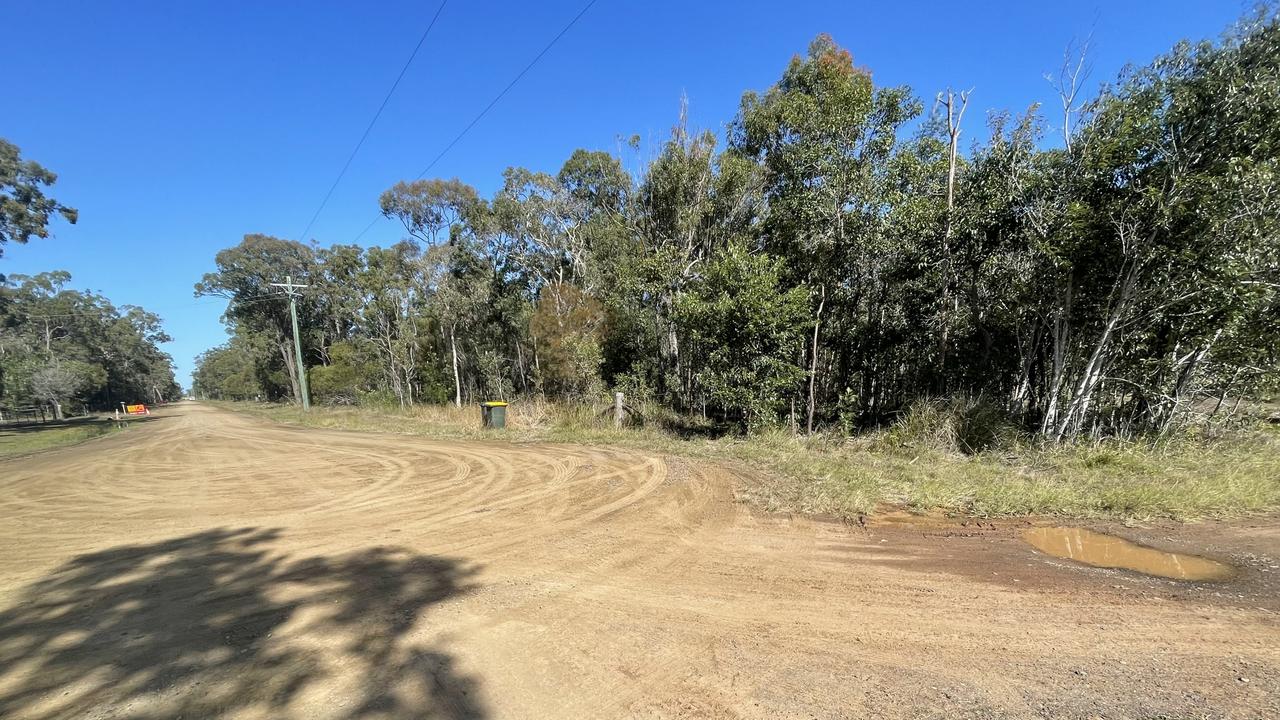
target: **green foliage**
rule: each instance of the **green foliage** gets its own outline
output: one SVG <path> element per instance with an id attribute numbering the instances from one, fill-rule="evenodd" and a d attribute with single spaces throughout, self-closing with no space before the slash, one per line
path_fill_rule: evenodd
<path id="1" fill-rule="evenodd" d="M 328 349 L 329 362 L 311 369 L 309 373 L 310 388 L 316 401 L 334 404 L 355 404 L 366 394 L 375 390 L 376 386 L 370 381 L 377 377 L 377 370 L 372 361 L 351 341 L 338 341 Z"/>
<path id="2" fill-rule="evenodd" d="M 530 329 L 538 344 L 541 373 L 544 389 L 573 398 L 587 398 L 597 396 L 602 390 L 600 370 L 603 359 L 599 338 L 603 331 L 603 311 L 598 301 L 571 285 L 557 283 L 543 288 L 530 322 Z"/>
<path id="3" fill-rule="evenodd" d="M 220 251 L 215 258 L 217 270 L 204 276 L 195 288 L 195 295 L 223 297 L 230 301 L 222 319 L 231 332 L 244 338 L 246 344 L 258 350 L 255 371 L 268 397 L 279 397 L 286 387 L 297 400 L 301 400 L 292 345 L 292 330 L 288 303 L 271 283 L 291 278 L 296 283 L 307 284 L 316 272 L 315 253 L 310 247 L 296 242 L 259 234 L 249 234 L 236 246 Z M 305 305 L 299 319 L 305 339 L 321 321 Z M 278 358 L 260 351 L 271 347 Z M 304 346 L 304 352 L 310 353 L 313 349 Z"/>
<path id="4" fill-rule="evenodd" d="M 0 406 L 20 407 L 35 404 L 51 406 L 55 416 L 62 419 L 66 402 L 76 402 L 82 407 L 112 408 L 118 399 L 134 402 L 176 398 L 179 394 L 170 359 L 157 346 L 170 338 L 161 330 L 159 317 L 136 307 L 115 308 L 104 296 L 65 289 L 71 275 L 61 270 L 32 276 L 16 275 L 8 279 L 0 274 Z M 45 195 L 43 189 L 56 183 L 56 175 L 33 161 L 22 161 L 18 147 L 0 138 L 0 256 L 7 242 L 25 243 L 32 237 L 48 237 L 49 220 L 57 214 L 74 225 L 79 212 Z"/>
<path id="5" fill-rule="evenodd" d="M 34 370 L 28 380 L 28 386 L 31 397 L 42 403 L 48 403 L 54 407 L 58 416 L 62 416 L 62 403 L 90 388 L 98 388 L 105 384 L 107 378 L 106 371 L 98 365 L 73 360 L 64 362 L 54 361 Z"/>
<path id="6" fill-rule="evenodd" d="M 59 416 L 70 403 L 74 408 L 113 409 L 121 402 L 151 402 L 161 399 L 177 399 L 181 392 L 174 378 L 171 358 L 159 349 L 159 344 L 170 340 L 161 328 L 161 318 L 138 307 L 117 308 L 104 296 L 65 288 L 71 277 L 67 272 L 57 271 L 30 276 L 12 275 L 0 287 L 0 406 L 17 407 L 46 404 Z"/>
<path id="7" fill-rule="evenodd" d="M 820 35 L 763 91 L 746 92 L 725 139 L 689 127 L 685 107 L 664 143 L 649 152 L 633 137 L 634 164 L 604 152 L 577 149 L 556 173 L 509 167 L 496 194 L 486 199 L 456 178 L 396 183 L 379 199 L 383 214 L 401 221 L 410 239 L 388 248 L 316 248 L 255 234 L 224 252 L 196 292 L 229 297 L 227 323 L 246 368 L 208 373 L 226 395 L 280 398 L 292 390 L 286 304 L 264 285 L 288 273 L 312 285 L 300 307 L 305 360 L 322 401 L 344 403 L 391 397 L 404 409 L 428 399 L 467 402 L 493 397 L 590 398 L 618 387 L 661 414 L 739 425 L 754 432 L 791 418 L 793 427 L 838 428 L 847 435 L 892 424 L 898 442 L 948 453 L 977 453 L 1031 435 L 1054 444 L 1104 438 L 1177 438 L 1192 424 L 1234 415 L 1238 399 L 1280 389 L 1280 24 L 1273 6 L 1246 18 L 1217 42 L 1182 43 L 1149 64 L 1128 70 L 1084 108 L 1067 103 L 1063 147 L 1050 147 L 1038 108 L 991 114 L 985 136 L 963 125 L 954 93 L 942 93 L 929 114 L 910 88 L 880 86 L 830 36 Z"/>
<path id="8" fill-rule="evenodd" d="M 44 194 L 44 187 L 52 186 L 57 181 L 57 176 L 34 161 L 22 160 L 18 147 L 0 138 L 0 257 L 3 253 L 3 247 L 7 242 L 25 243 L 32 237 L 44 238 L 49 236 L 48 225 L 53 215 L 59 215 L 73 225 L 78 221 L 78 210 L 62 204 Z"/>
<path id="9" fill-rule="evenodd" d="M 411 235 L 429 244 L 453 240 L 455 231 L 480 209 L 480 200 L 474 189 L 455 178 L 451 180 L 432 179 L 398 183 L 381 196 L 380 204 L 383 215 L 400 220 Z"/>
<path id="10" fill-rule="evenodd" d="M 197 358 L 193 382 L 193 391 L 197 397 L 206 397 L 216 399 L 239 400 L 259 399 L 266 395 L 253 360 L 253 351 L 243 339 L 236 338 L 226 345 L 208 350 Z"/>
<path id="11" fill-rule="evenodd" d="M 699 359 L 698 387 L 716 405 L 739 413 L 748 427 L 762 427 L 776 421 L 782 403 L 804 374 L 795 363 L 807 314 L 808 293 L 802 288 L 785 289 L 781 286 L 782 262 L 765 254 L 754 255 L 735 243 L 709 263 L 703 276 L 680 301 L 676 315 L 686 328 Z"/>

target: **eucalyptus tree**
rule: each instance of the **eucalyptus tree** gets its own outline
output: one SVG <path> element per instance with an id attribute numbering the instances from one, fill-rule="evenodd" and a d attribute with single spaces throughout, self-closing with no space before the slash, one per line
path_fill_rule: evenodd
<path id="1" fill-rule="evenodd" d="M 533 172 L 523 168 L 513 167 L 504 171 L 504 185 L 492 202 L 493 217 L 508 245 L 505 251 L 530 279 L 535 294 L 543 287 L 555 284 L 572 284 L 590 293 L 596 290 L 599 278 L 587 220 L 592 210 L 589 195 L 572 190 L 550 174 Z"/>
<path id="2" fill-rule="evenodd" d="M 338 244 L 325 248 L 315 248 L 317 270 L 310 279 L 311 287 L 308 292 L 308 300 L 318 320 L 316 330 L 316 346 L 324 362 L 329 363 L 329 350 L 335 343 L 352 341 L 358 339 L 363 310 L 368 298 L 362 290 L 360 278 L 366 267 L 365 250 L 357 245 Z"/>
<path id="3" fill-rule="evenodd" d="M 485 205 L 472 187 L 458 180 L 431 179 L 397 184 L 383 194 L 380 201 L 384 215 L 400 220 L 409 234 L 427 244 L 425 254 L 420 258 L 415 274 L 420 293 L 440 320 L 441 332 L 447 343 L 454 386 L 454 403 L 459 406 L 462 401 L 462 386 L 459 330 L 467 328 L 465 323 L 479 288 L 462 287 L 462 278 L 451 272 L 451 263 L 456 250 L 469 241 L 473 229 L 485 212 Z"/>
<path id="4" fill-rule="evenodd" d="M 271 283 L 281 281 L 287 276 L 302 284 L 309 284 L 317 269 L 314 250 L 307 245 L 262 234 L 249 234 L 236 246 L 222 250 L 215 256 L 216 272 L 207 273 L 195 287 L 195 295 L 222 297 L 229 301 L 223 320 L 235 334 L 263 335 L 273 346 L 286 373 L 291 393 L 297 403 L 303 403 L 294 353 L 291 322 L 287 303 Z M 302 343 L 319 322 L 314 315 L 314 305 L 299 303 Z M 312 352 L 311 348 L 304 347 L 304 360 Z"/>
<path id="5" fill-rule="evenodd" d="M 66 288 L 72 277 L 62 270 L 29 276 L 13 274 L 0 288 L 0 403 L 18 406 L 35 403 L 51 405 L 56 416 L 61 417 L 68 401 L 87 408 L 111 409 L 120 401 L 137 402 L 173 399 L 179 394 L 170 357 L 158 347 L 169 340 L 158 316 L 134 306 L 117 307 L 101 295 Z"/>
<path id="6" fill-rule="evenodd" d="M 676 311 L 697 362 L 696 389 L 715 406 L 738 415 L 748 429 L 771 425 L 778 417 L 783 404 L 805 372 L 796 362 L 796 350 L 802 342 L 807 314 L 808 291 L 803 287 L 784 287 L 782 260 L 764 253 L 754 253 L 740 243 L 731 243 L 711 259 L 699 278 L 679 300 Z"/>
<path id="7" fill-rule="evenodd" d="M 492 277 L 484 257 L 475 252 L 474 242 L 464 241 L 453 244 L 433 247 L 426 252 L 421 265 L 423 286 L 447 349 L 454 390 L 453 397 L 454 405 L 461 407 L 463 400 L 463 369 L 466 361 L 463 348 L 469 339 L 471 347 L 475 348 L 483 342 L 482 336 L 486 329 L 485 312 L 489 300 Z"/>
<path id="8" fill-rule="evenodd" d="M 56 216 L 60 216 L 69 223 L 74 224 L 78 221 L 78 211 L 46 195 L 44 189 L 56 183 L 57 175 L 34 161 L 22 159 L 19 148 L 0 137 L 0 256 L 3 256 L 3 246 L 10 242 L 25 243 L 32 237 L 44 238 L 49 236 L 48 224 Z"/>
<path id="9" fill-rule="evenodd" d="M 100 339 L 98 335 L 117 313 L 105 298 L 65 288 L 72 276 L 62 270 L 34 275 L 13 275 L 9 279 L 4 306 L 8 318 L 6 330 L 11 337 L 0 361 L 6 390 L 12 405 L 34 403 L 50 406 L 56 419 L 64 418 L 64 403 L 78 397 L 83 400 L 106 384 L 105 358 L 95 351 Z"/>
<path id="10" fill-rule="evenodd" d="M 1053 158 L 1060 153 L 1038 150 L 1044 127 L 1035 105 L 1016 119 L 1000 112 L 991 118 L 989 139 L 972 151 L 956 191 L 956 206 L 948 223 L 952 233 L 948 255 L 954 301 L 955 361 L 951 370 L 955 385 L 1006 403 L 1022 419 L 1034 413 L 1033 398 L 1037 396 L 1036 377 L 1053 314 L 1052 294 L 1044 291 L 1055 284 L 1055 265 L 1046 252 L 1046 216 L 1053 208 L 1044 206 L 1044 198 L 1060 189 L 1049 182 L 1054 176 Z"/>
<path id="11" fill-rule="evenodd" d="M 65 417 L 63 403 L 76 395 L 87 387 L 103 382 L 101 368 L 85 363 L 70 361 L 40 366 L 30 375 L 29 386 L 31 398 L 49 404 L 53 409 L 54 418 L 60 420 Z"/>
<path id="12" fill-rule="evenodd" d="M 290 272 L 314 285 L 304 322 L 304 340 L 326 396 L 337 402 L 395 396 L 401 403 L 529 392 L 583 400 L 614 384 L 683 412 L 698 410 L 759 428 L 789 413 L 797 430 L 836 420 L 845 428 L 887 421 L 911 403 L 936 394 L 976 395 L 1051 442 L 1089 434 L 1169 433 L 1204 398 L 1259 392 L 1280 385 L 1280 37 L 1275 10 L 1263 10 L 1214 43 L 1183 44 L 1145 67 L 1131 69 L 1085 104 L 1086 59 L 1071 61 L 1061 75 L 1063 146 L 1045 139 L 1046 124 L 1035 105 L 1022 114 L 991 112 L 987 138 L 963 148 L 961 118 L 969 95 L 946 93 L 907 137 L 923 106 L 906 87 L 878 87 L 829 36 L 819 36 L 764 93 L 745 93 L 723 149 L 715 133 L 691 131 L 684 108 L 667 141 L 632 175 L 609 153 L 578 149 L 556 173 L 511 167 L 489 200 L 457 179 L 399 182 L 379 198 L 383 214 L 401 221 L 410 239 L 389 248 L 314 248 L 256 235 L 224 253 L 197 292 L 230 297 L 231 346 L 202 360 L 201 387 L 216 381 L 234 394 L 277 395 L 291 357 L 280 347 L 283 303 L 260 302 L 265 282 Z M 225 355 L 238 348 L 252 356 L 252 377 Z M 101 351 L 92 360 L 125 372 Z M 14 339 L 0 336 L 0 353 L 9 353 Z"/>
<path id="13" fill-rule="evenodd" d="M 1045 431 L 1059 441 L 1086 431 L 1166 431 L 1210 377 L 1215 366 L 1220 377 L 1236 375 L 1236 369 L 1216 359 L 1245 359 L 1237 342 L 1271 344 L 1258 337 L 1253 323 L 1275 305 L 1278 275 L 1276 243 L 1280 205 L 1280 126 L 1274 120 L 1280 107 L 1280 21 L 1270 12 L 1243 23 L 1219 43 L 1183 43 L 1151 64 L 1128 73 L 1099 97 L 1073 145 L 1079 154 L 1079 176 L 1083 179 L 1078 226 L 1084 237 L 1070 261 L 1083 299 L 1073 308 L 1081 331 L 1071 381 L 1062 391 L 1062 411 L 1046 416 Z M 1224 341 L 1235 345 L 1218 354 Z"/>
<path id="14" fill-rule="evenodd" d="M 758 161 L 764 166 L 767 210 L 760 228 L 765 249 L 787 260 L 792 284 L 805 284 L 811 289 L 810 310 L 814 331 L 808 359 L 810 377 L 818 372 L 824 310 L 836 327 L 825 344 L 836 355 L 849 383 L 851 372 L 861 376 L 865 410 L 878 412 L 886 390 L 874 380 L 890 373 L 875 354 L 884 341 L 881 323 L 891 248 L 886 244 L 884 196 L 893 178 L 887 172 L 901 126 L 921 112 L 921 106 L 907 87 L 875 88 L 869 72 L 854 66 L 851 55 L 825 34 L 813 40 L 805 57 L 794 57 L 777 84 L 763 94 L 745 93 L 731 134 L 734 150 Z M 860 358 L 849 357 L 856 343 L 861 345 Z M 810 396 L 808 405 L 813 409 L 817 399 Z"/>
<path id="15" fill-rule="evenodd" d="M 404 240 L 386 249 L 374 247 L 366 250 L 364 266 L 355 279 L 364 299 L 362 314 L 364 330 L 377 349 L 388 384 L 402 408 L 415 402 L 418 370 L 422 360 L 422 337 L 426 329 L 423 316 L 427 299 L 424 295 L 420 266 L 423 260 L 421 247 L 413 240 Z"/>
<path id="16" fill-rule="evenodd" d="M 422 179 L 411 182 L 399 182 L 380 196 L 380 206 L 384 216 L 399 220 L 410 235 L 429 246 L 453 241 L 456 233 L 460 231 L 481 204 L 481 200 L 473 187 L 457 179 Z"/>
<path id="17" fill-rule="evenodd" d="M 484 235 L 495 264 L 496 290 L 508 297 L 514 288 L 526 298 L 527 323 L 525 328 L 537 378 L 578 395 L 600 384 L 603 304 L 615 291 L 619 258 L 626 250 L 627 214 L 632 192 L 631 180 L 616 158 L 604 152 L 577 149 L 555 175 L 514 167 L 504 172 L 504 184 L 492 200 Z M 524 366 L 522 343 L 516 343 L 517 362 Z"/>
<path id="18" fill-rule="evenodd" d="M 0 395 L 15 403 L 35 401 L 51 404 L 56 418 L 64 415 L 63 404 L 74 398 L 86 406 L 112 407 L 117 399 L 161 401 L 178 393 L 170 358 L 157 347 L 170 339 L 161 328 L 159 317 L 136 307 L 117 308 L 102 295 L 66 289 L 71 275 L 60 270 L 29 276 L 16 276 L 0 289 Z M 44 189 L 55 184 L 57 176 L 34 161 L 22 160 L 18 147 L 0 138 L 0 255 L 6 242 L 26 243 L 32 237 L 49 237 L 48 223 L 57 215 L 74 225 L 79 212 L 44 194 Z"/>
<path id="19" fill-rule="evenodd" d="M 258 367 L 255 361 L 256 350 L 248 345 L 249 341 L 245 336 L 235 335 L 225 344 L 208 350 L 197 357 L 192 389 L 197 398 L 225 400 L 259 400 L 265 393 L 258 379 Z"/>
<path id="20" fill-rule="evenodd" d="M 645 310 L 645 317 L 625 324 L 640 336 L 652 338 L 640 351 L 652 359 L 649 371 L 634 367 L 631 373 L 649 376 L 658 393 L 683 410 L 693 407 L 696 370 L 684 344 L 688 334 L 680 319 L 679 308 L 690 288 L 704 273 L 709 263 L 734 240 L 746 241 L 761 205 L 761 177 L 755 162 L 734 152 L 717 152 L 717 140 L 712 132 L 696 132 L 687 125 L 687 108 L 682 106 L 680 116 L 657 156 L 643 170 L 630 211 L 630 242 L 615 256 L 628 264 L 613 271 L 615 287 L 621 292 L 617 301 Z"/>

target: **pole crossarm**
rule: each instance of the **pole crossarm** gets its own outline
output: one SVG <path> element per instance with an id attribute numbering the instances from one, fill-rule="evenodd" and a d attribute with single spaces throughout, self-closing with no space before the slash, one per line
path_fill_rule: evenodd
<path id="1" fill-rule="evenodd" d="M 269 283 L 270 285 L 283 288 L 286 295 L 293 297 L 301 294 L 297 291 L 309 287 L 309 284 L 298 284 L 293 282 L 291 276 L 286 276 L 286 282 L 282 283 Z"/>

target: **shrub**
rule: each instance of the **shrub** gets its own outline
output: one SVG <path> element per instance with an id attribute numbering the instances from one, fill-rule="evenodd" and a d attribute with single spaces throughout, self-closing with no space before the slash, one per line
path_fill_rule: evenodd
<path id="1" fill-rule="evenodd" d="M 897 418 L 888 436 L 892 441 L 903 446 L 933 450 L 946 453 L 970 455 L 1010 446 L 1018 440 L 1018 428 L 1008 413 L 978 396 L 956 395 L 915 402 Z"/>

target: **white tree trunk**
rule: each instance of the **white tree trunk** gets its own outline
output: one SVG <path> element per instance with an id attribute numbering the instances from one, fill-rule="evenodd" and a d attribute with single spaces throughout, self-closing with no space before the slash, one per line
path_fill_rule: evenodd
<path id="1" fill-rule="evenodd" d="M 1064 290 L 1060 293 L 1056 316 L 1053 322 L 1053 365 L 1049 388 L 1048 403 L 1041 427 L 1041 435 L 1046 436 L 1057 427 L 1059 407 L 1065 377 L 1067 345 L 1070 337 L 1070 317 L 1072 301 L 1072 286 L 1069 279 Z"/>
<path id="2" fill-rule="evenodd" d="M 958 299 L 952 296 L 953 275 L 951 251 L 951 243 L 954 233 L 954 203 L 958 156 L 958 143 L 961 133 L 961 123 L 971 91 L 957 93 L 959 102 L 957 107 L 957 94 L 947 90 L 945 104 L 947 116 L 949 144 L 946 209 L 945 226 L 942 247 L 942 282 L 940 327 L 937 350 L 939 358 L 939 391 L 945 390 L 945 372 L 948 350 L 951 313 L 958 309 Z"/>
<path id="3" fill-rule="evenodd" d="M 455 406 L 461 408 L 461 389 L 457 348 L 456 337 L 456 324 L 450 326 L 450 345 L 452 357 L 452 366 L 455 388 Z"/>
<path id="4" fill-rule="evenodd" d="M 1111 340 L 1120 321 L 1127 313 L 1133 296 L 1138 276 L 1138 265 L 1133 261 L 1120 281 L 1119 294 L 1110 312 L 1105 326 L 1083 371 L 1074 396 L 1059 424 L 1054 441 L 1061 442 L 1065 437 L 1077 435 L 1086 418 L 1094 393 L 1099 384 L 1107 363 Z"/>
<path id="5" fill-rule="evenodd" d="M 825 305 L 825 284 L 821 290 L 821 298 L 816 314 L 811 349 L 811 358 L 809 378 L 806 433 L 812 435 L 815 412 L 815 389 L 817 369 L 819 337 L 819 332 L 822 312 Z"/>
<path id="6" fill-rule="evenodd" d="M 302 405 L 302 396 L 300 387 L 297 378 L 297 370 L 290 341 L 282 341 L 277 343 L 287 370 L 287 373 L 295 403 Z"/>

